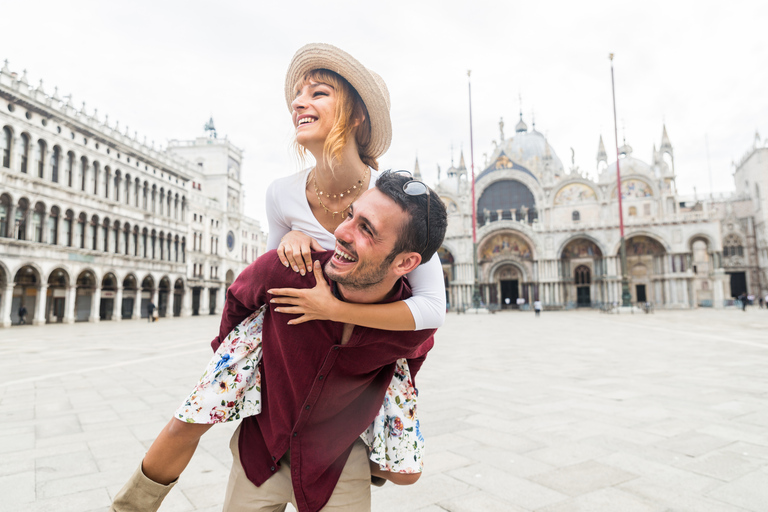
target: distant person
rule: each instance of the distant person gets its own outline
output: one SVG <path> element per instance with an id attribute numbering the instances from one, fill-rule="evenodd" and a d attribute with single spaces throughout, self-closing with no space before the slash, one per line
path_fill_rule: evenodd
<path id="1" fill-rule="evenodd" d="M 767 293 L 764 300 L 767 308 L 768 308 L 768 295 Z"/>
<path id="2" fill-rule="evenodd" d="M 535 300 L 533 305 L 536 317 L 538 317 L 540 315 L 542 308 L 542 304 L 540 300 Z"/>
<path id="3" fill-rule="evenodd" d="M 758 298 L 759 304 L 759 308 L 762 309 L 763 309 L 764 305 L 764 298 L 762 296 Z"/>
<path id="4" fill-rule="evenodd" d="M 744 312 L 746 311 L 747 301 L 747 297 L 746 293 L 741 293 L 737 298 L 741 303 L 741 307 Z"/>
<path id="5" fill-rule="evenodd" d="M 26 324 L 26 316 L 28 312 L 27 311 L 26 307 L 22 304 L 19 308 L 18 312 L 19 320 L 19 325 L 23 325 Z"/>
<path id="6" fill-rule="evenodd" d="M 154 320 L 154 312 L 156 308 L 156 307 L 152 301 L 151 300 L 147 307 L 148 315 L 148 322 L 153 322 Z"/>

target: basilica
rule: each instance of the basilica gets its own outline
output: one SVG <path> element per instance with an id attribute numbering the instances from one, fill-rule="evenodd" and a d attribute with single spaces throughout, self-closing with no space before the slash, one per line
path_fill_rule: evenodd
<path id="1" fill-rule="evenodd" d="M 57 89 L 46 91 L 41 80 L 37 86 L 29 84 L 26 73 L 11 72 L 7 62 L 0 70 L 0 274 L 0 325 L 114 321 L 147 318 L 152 303 L 159 317 L 216 314 L 222 310 L 226 289 L 240 272 L 264 250 L 265 238 L 258 221 L 244 215 L 241 175 L 243 152 L 226 138 L 218 138 L 212 119 L 205 125 L 204 135 L 189 141 L 172 140 L 163 149 L 94 111 L 75 107 L 70 96 L 60 97 Z"/>
<path id="2" fill-rule="evenodd" d="M 439 253 L 444 271 L 449 309 L 461 311 L 473 306 L 474 285 L 477 281 L 481 304 L 491 309 L 526 308 L 536 299 L 547 309 L 566 309 L 582 307 L 610 307 L 622 302 L 621 244 L 618 197 L 621 193 L 625 237 L 627 274 L 632 303 L 659 308 L 725 307 L 741 294 L 764 296 L 768 291 L 768 239 L 765 232 L 768 201 L 759 191 L 768 189 L 768 147 L 757 134 L 753 146 L 734 167 L 736 193 L 726 198 L 682 198 L 676 188 L 674 148 L 664 125 L 658 146 L 649 151 L 650 160 L 642 160 L 626 142 L 619 150 L 621 191 L 617 185 L 617 162 L 608 157 L 602 137 L 597 138 L 596 179 L 591 179 L 573 163 L 567 170 L 543 134 L 525 123 L 521 112 L 513 137 L 505 138 L 501 121 L 500 134 L 484 167 L 475 176 L 476 218 L 472 218 L 472 182 L 462 153 L 458 166 L 453 165 L 443 174 L 439 169 L 436 190 L 447 206 L 450 220 L 445 242 Z M 476 225 L 476 247 L 473 243 L 473 221 Z"/>

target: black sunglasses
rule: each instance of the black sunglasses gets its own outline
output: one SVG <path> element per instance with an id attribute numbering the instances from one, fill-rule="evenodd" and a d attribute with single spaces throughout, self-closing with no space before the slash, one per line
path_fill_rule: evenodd
<path id="1" fill-rule="evenodd" d="M 410 171 L 404 170 L 400 170 L 396 171 L 389 171 L 410 179 L 405 183 L 404 183 L 402 188 L 404 193 L 410 196 L 414 196 L 427 195 L 428 201 L 428 205 L 426 222 L 427 230 L 427 236 L 425 246 L 422 252 L 426 249 L 429 243 L 429 238 L 430 226 L 429 217 L 431 202 L 431 197 L 429 189 L 425 183 L 419 180 L 414 179 Z"/>

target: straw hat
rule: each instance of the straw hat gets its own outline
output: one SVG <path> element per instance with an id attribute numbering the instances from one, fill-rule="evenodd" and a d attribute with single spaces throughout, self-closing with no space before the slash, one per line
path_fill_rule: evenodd
<path id="1" fill-rule="evenodd" d="M 346 79 L 359 94 L 367 109 L 371 126 L 371 140 L 366 149 L 366 154 L 376 159 L 386 152 L 391 143 L 392 133 L 389 92 L 382 78 L 374 72 L 366 68 L 352 56 L 331 44 L 315 43 L 306 45 L 298 50 L 290 63 L 285 79 L 285 98 L 290 112 L 292 109 L 291 104 L 295 97 L 295 86 L 307 72 L 316 69 L 326 69 L 334 72 Z"/>

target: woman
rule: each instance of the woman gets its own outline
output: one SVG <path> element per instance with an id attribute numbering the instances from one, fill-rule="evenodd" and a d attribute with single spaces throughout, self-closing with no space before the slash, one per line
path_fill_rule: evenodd
<path id="1" fill-rule="evenodd" d="M 303 275 L 311 268 L 310 248 L 317 250 L 332 249 L 335 244 L 333 232 L 344 219 L 351 205 L 361 192 L 374 185 L 378 172 L 376 159 L 388 149 L 391 139 L 388 92 L 382 79 L 344 52 L 330 45 L 314 44 L 301 48 L 292 60 L 286 79 L 286 97 L 296 131 L 296 144 L 300 154 L 311 153 L 316 161 L 315 167 L 273 183 L 266 194 L 270 230 L 269 249 L 277 248 L 281 261 Z M 214 358 L 200 383 L 151 446 L 141 466 L 116 497 L 112 510 L 156 510 L 193 455 L 200 437 L 215 423 L 241 417 L 241 406 L 250 402 L 240 394 L 229 411 L 213 410 L 199 405 L 222 369 L 220 359 Z M 324 319 L 388 330 L 410 330 L 440 327 L 445 311 L 442 269 L 434 257 L 409 275 L 414 296 L 406 301 L 379 305 L 355 305 L 336 300 L 327 288 L 320 285 L 308 290 L 273 290 L 282 312 L 303 315 L 290 323 Z M 372 474 L 402 484 L 413 483 L 420 474 L 400 474 L 382 470 L 381 465 L 371 464 Z M 255 312 L 241 324 L 256 340 L 260 331 L 260 313 Z M 398 364 L 399 381 L 410 382 L 407 364 Z M 242 357 L 258 358 L 258 347 Z M 236 345 L 239 341 L 231 335 L 226 339 Z M 259 408 L 254 406 L 247 414 L 258 414 Z"/>

